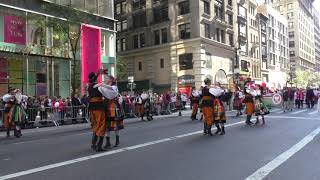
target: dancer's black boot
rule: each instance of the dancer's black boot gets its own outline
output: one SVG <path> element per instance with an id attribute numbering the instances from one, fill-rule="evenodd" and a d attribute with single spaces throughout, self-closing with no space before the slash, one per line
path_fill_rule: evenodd
<path id="1" fill-rule="evenodd" d="M 102 148 L 103 142 L 104 137 L 103 136 L 99 136 L 101 137 L 98 137 L 98 141 L 97 145 L 96 152 L 99 152 L 106 151 Z"/>
<path id="2" fill-rule="evenodd" d="M 8 127 L 6 131 L 6 137 L 9 138 L 10 136 L 10 131 L 11 127 Z"/>
<path id="3" fill-rule="evenodd" d="M 116 142 L 114 146 L 114 147 L 118 147 L 120 143 L 119 138 L 119 136 L 116 136 Z"/>
<path id="4" fill-rule="evenodd" d="M 210 136 L 214 136 L 213 135 L 211 131 L 212 126 L 210 126 L 212 125 L 208 126 L 207 131 Z"/>
<path id="5" fill-rule="evenodd" d="M 97 144 L 97 140 L 98 138 L 94 132 L 92 135 L 92 139 L 91 148 L 94 150 L 96 150 Z"/>
<path id="6" fill-rule="evenodd" d="M 110 139 L 111 138 L 107 136 L 106 139 L 106 146 L 105 144 L 104 149 L 107 149 L 111 147 Z"/>
<path id="7" fill-rule="evenodd" d="M 220 135 L 224 135 L 225 133 L 225 129 L 224 125 L 221 125 L 221 130 L 222 128 Z"/>
<path id="8" fill-rule="evenodd" d="M 208 133 L 207 129 L 207 125 L 208 124 L 204 123 L 203 131 L 204 135 L 207 135 Z"/>
<path id="9" fill-rule="evenodd" d="M 251 115 L 247 115 L 246 124 L 248 125 L 252 125 L 253 123 L 251 121 Z"/>
<path id="10" fill-rule="evenodd" d="M 215 135 L 219 133 L 220 131 L 221 133 L 221 129 L 218 123 L 215 124 L 215 125 L 217 129 L 215 133 Z"/>
<path id="11" fill-rule="evenodd" d="M 262 117 L 262 123 L 264 126 L 265 123 L 265 119 L 263 115 Z"/>

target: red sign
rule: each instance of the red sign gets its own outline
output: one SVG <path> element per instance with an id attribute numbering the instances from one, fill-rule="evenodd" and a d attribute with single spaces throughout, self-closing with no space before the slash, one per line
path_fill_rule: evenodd
<path id="1" fill-rule="evenodd" d="M 4 42 L 9 43 L 17 44 L 21 45 L 25 45 L 26 43 L 26 23 L 25 19 L 22 18 L 17 16 L 5 15 L 4 18 Z"/>
<path id="2" fill-rule="evenodd" d="M 88 77 L 88 75 L 92 72 L 97 73 L 99 69 L 101 69 L 102 65 L 101 64 L 101 29 L 95 28 L 90 26 L 82 25 L 81 27 L 82 33 L 81 40 L 82 50 L 81 48 L 81 53 L 82 81 L 82 92 L 84 92 L 84 88 L 87 83 L 89 82 Z M 101 75 L 98 79 L 98 83 L 102 81 Z"/>

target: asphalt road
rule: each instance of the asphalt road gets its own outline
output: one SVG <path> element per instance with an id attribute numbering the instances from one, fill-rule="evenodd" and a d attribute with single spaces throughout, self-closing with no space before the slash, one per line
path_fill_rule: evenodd
<path id="1" fill-rule="evenodd" d="M 0 133 L 0 179 L 11 179 L 32 180 L 39 179 L 50 180 L 63 179 L 92 180 L 99 179 L 126 180 L 207 180 L 211 179 L 230 180 L 248 179 L 293 180 L 320 179 L 320 144 L 320 120 L 319 113 L 312 110 L 296 110 L 292 112 L 283 113 L 280 109 L 275 109 L 266 119 L 266 125 L 248 126 L 243 123 L 245 117 L 234 117 L 233 112 L 229 112 L 225 136 L 218 135 L 211 137 L 202 135 L 202 123 L 198 121 L 191 121 L 189 117 L 190 112 L 185 112 L 181 118 L 175 115 L 158 117 L 153 122 L 141 122 L 137 120 L 129 120 L 120 135 L 121 146 L 102 153 L 93 152 L 90 148 L 91 133 L 87 124 L 26 130 L 23 137 L 19 139 L 11 138 L 6 140 L 4 133 Z"/>

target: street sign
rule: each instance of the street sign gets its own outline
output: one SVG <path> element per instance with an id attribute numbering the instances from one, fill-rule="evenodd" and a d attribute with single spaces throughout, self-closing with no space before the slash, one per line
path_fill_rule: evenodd
<path id="1" fill-rule="evenodd" d="M 128 78 L 128 82 L 131 83 L 135 82 L 134 81 L 134 76 L 129 76 Z"/>
<path id="2" fill-rule="evenodd" d="M 282 101 L 282 96 L 281 95 L 277 93 L 278 94 L 275 94 L 273 95 L 272 100 L 275 105 L 279 105 Z"/>

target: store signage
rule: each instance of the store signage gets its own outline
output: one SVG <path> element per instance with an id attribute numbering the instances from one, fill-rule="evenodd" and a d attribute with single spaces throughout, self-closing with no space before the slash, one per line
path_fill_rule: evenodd
<path id="1" fill-rule="evenodd" d="M 25 45 L 26 43 L 26 21 L 22 17 L 7 15 L 5 15 L 4 18 L 4 41 L 8 43 L 18 44 L 21 45 Z"/>
<path id="2" fill-rule="evenodd" d="M 195 79 L 193 75 L 184 75 L 179 77 L 178 76 L 178 81 L 179 85 L 184 85 L 188 84 L 191 85 L 189 84 L 193 85 L 195 81 L 194 79 Z"/>

